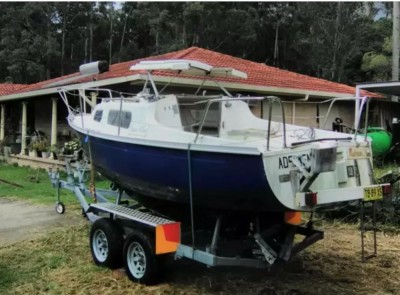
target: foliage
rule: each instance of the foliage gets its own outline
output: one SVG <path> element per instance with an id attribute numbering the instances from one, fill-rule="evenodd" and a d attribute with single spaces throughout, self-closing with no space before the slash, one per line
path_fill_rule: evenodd
<path id="1" fill-rule="evenodd" d="M 50 146 L 48 150 L 50 152 L 58 152 L 59 149 L 58 149 L 57 145 L 54 145 L 54 144 Z"/>
<path id="2" fill-rule="evenodd" d="M 81 148 L 80 143 L 78 139 L 74 139 L 74 140 L 69 141 L 64 144 L 64 154 L 70 154 L 74 152 L 75 151 L 79 151 Z"/>
<path id="3" fill-rule="evenodd" d="M 47 140 L 39 140 L 35 142 L 32 145 L 31 149 L 43 152 L 44 151 L 48 151 L 50 147 L 49 142 L 48 144 Z"/>
<path id="4" fill-rule="evenodd" d="M 366 74 L 369 80 L 376 81 L 382 81 L 391 79 L 391 75 L 392 57 L 391 59 L 392 50 L 391 22 L 385 20 L 381 20 L 376 22 L 373 26 L 374 34 L 380 35 L 378 38 L 381 40 L 375 44 L 372 48 L 374 50 L 366 52 L 363 56 L 361 68 Z"/>
<path id="5" fill-rule="evenodd" d="M 376 218 L 379 228 L 382 229 L 393 232 L 399 232 L 400 218 L 400 170 L 396 164 L 390 164 L 390 163 L 382 167 L 374 167 L 374 177 L 378 183 L 391 183 L 391 194 L 386 196 L 381 200 L 376 202 Z M 348 203 L 344 204 L 338 208 L 332 208 L 331 210 L 321 211 L 320 214 L 330 220 L 339 220 L 345 222 L 359 222 L 361 205 L 358 201 L 353 203 Z M 372 203 L 367 201 L 364 205 L 366 214 L 365 222 L 369 225 L 372 223 Z"/>
<path id="6" fill-rule="evenodd" d="M 378 53 L 373 52 L 369 52 L 363 55 L 363 63 L 361 69 L 366 72 L 372 72 L 373 74 L 373 80 L 378 81 L 382 81 L 389 80 L 390 76 L 391 58 L 388 56 Z"/>
<path id="7" fill-rule="evenodd" d="M 8 135 L 7 137 L 6 135 L 4 139 L 0 141 L 0 147 L 8 146 L 12 144 L 13 142 L 12 137 Z"/>
<path id="8" fill-rule="evenodd" d="M 53 7 L 46 3 L 26 2 L 28 3 L 1 3 L 1 24 L 0 62 L 6 66 L 8 73 L 7 73 L 13 82 L 28 83 L 46 79 L 50 76 L 51 66 L 58 54 L 57 50 L 58 48 L 55 32 L 50 30 L 53 25 L 51 20 L 54 13 Z"/>
<path id="9" fill-rule="evenodd" d="M 0 82 L 9 81 L 16 83 L 32 83 L 77 71 L 79 64 L 96 60 L 106 60 L 112 63 L 125 61 L 182 49 L 193 45 L 302 73 L 344 83 L 352 83 L 382 76 L 390 65 L 388 46 L 391 34 L 391 7 L 389 3 L 381 6 L 386 16 L 376 20 L 377 6 L 360 2 L 121 2 L 117 5 L 113 2 L 2 2 L 0 8 Z"/>

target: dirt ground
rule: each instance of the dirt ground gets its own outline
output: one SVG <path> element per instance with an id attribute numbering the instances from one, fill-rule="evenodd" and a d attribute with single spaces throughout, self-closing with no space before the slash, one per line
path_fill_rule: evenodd
<path id="1" fill-rule="evenodd" d="M 298 255 L 293 260 L 279 268 L 273 273 L 266 270 L 235 268 L 215 268 L 209 269 L 199 264 L 188 261 L 183 261 L 172 266 L 165 279 L 165 284 L 154 288 L 161 294 L 171 292 L 171 294 L 178 290 L 177 285 L 189 285 L 201 287 L 201 289 L 184 289 L 184 294 L 192 293 L 199 294 L 246 294 L 269 295 L 324 295 L 331 294 L 335 295 L 350 294 L 383 295 L 400 294 L 400 236 L 388 234 L 383 232 L 378 232 L 378 256 L 368 260 L 364 263 L 361 262 L 361 242 L 360 233 L 356 226 L 324 224 L 325 238 Z M 372 254 L 372 234 L 368 233 L 366 237 L 367 248 Z"/>
<path id="2" fill-rule="evenodd" d="M 325 230 L 325 238 L 310 247 L 274 272 L 261 269 L 233 268 L 224 267 L 208 268 L 196 262 L 185 260 L 175 261 L 168 265 L 162 282 L 155 286 L 144 286 L 130 282 L 122 271 L 113 271 L 97 267 L 92 262 L 88 245 L 88 222 L 77 214 L 78 209 L 69 210 L 65 216 L 55 214 L 53 206 L 34 205 L 21 201 L 15 201 L 11 199 L 0 199 L 0 256 L 4 259 L 3 263 L 7 273 L 21 273 L 20 269 L 34 266 L 41 269 L 32 271 L 38 278 L 26 283 L 11 282 L 5 294 L 185 294 L 197 295 L 204 294 L 246 294 L 269 295 L 343 295 L 385 295 L 400 294 L 400 235 L 382 231 L 378 232 L 378 256 L 361 263 L 361 240 L 357 226 L 324 222 L 319 228 Z M 370 254 L 372 250 L 372 234 L 368 233 L 365 237 Z M 45 235 L 43 239 L 32 240 L 48 231 L 52 232 L 50 237 Z M 17 243 L 12 247 L 3 245 L 30 239 L 26 244 Z M 61 226 L 63 230 L 51 231 Z"/>
<path id="3" fill-rule="evenodd" d="M 76 224 L 80 222 L 83 222 L 82 219 L 68 213 L 60 215 L 55 212 L 54 206 L 33 204 L 25 201 L 7 198 L 0 198 L 0 247 L 6 246 L 23 240 L 30 240 L 40 236 L 52 229 L 60 228 L 66 225 Z"/>

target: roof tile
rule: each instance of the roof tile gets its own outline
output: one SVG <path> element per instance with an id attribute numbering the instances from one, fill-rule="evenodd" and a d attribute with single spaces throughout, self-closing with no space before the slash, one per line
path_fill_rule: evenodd
<path id="1" fill-rule="evenodd" d="M 23 84 L 18 84 L 4 83 L 0 83 L 0 95 L 5 95 L 10 94 L 19 90 L 23 89 L 29 85 Z"/>
<path id="2" fill-rule="evenodd" d="M 355 95 L 355 87 L 347 85 L 292 72 L 263 64 L 254 62 L 205 49 L 196 47 L 191 47 L 183 50 L 150 57 L 111 65 L 108 72 L 97 75 L 96 80 L 101 80 L 132 75 L 140 71 L 130 71 L 129 67 L 143 60 L 174 59 L 186 59 L 200 61 L 216 67 L 230 67 L 247 73 L 249 79 L 229 78 L 215 78 L 215 80 L 249 85 L 282 88 L 288 88 L 293 90 L 331 92 L 332 93 Z M 30 85 L 19 92 L 31 91 L 54 86 L 54 83 L 74 76 L 78 76 L 79 72 L 54 79 L 53 79 Z M 158 71 L 153 74 L 161 76 L 175 76 L 177 75 L 163 71 Z M 89 82 L 93 77 L 85 77 L 69 83 Z M 378 95 L 364 91 L 361 94 L 376 97 L 382 97 Z"/>

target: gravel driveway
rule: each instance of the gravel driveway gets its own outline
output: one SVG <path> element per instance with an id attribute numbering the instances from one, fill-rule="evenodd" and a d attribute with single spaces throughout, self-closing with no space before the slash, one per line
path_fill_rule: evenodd
<path id="1" fill-rule="evenodd" d="M 85 220 L 76 216 L 70 216 L 67 210 L 66 214 L 61 215 L 56 213 L 53 205 L 43 205 L 33 204 L 26 201 L 3 198 L 0 198 L 0 248 L 23 240 L 30 240 L 38 237 L 50 230 L 60 228 L 66 225 L 76 224 L 80 222 L 85 222 Z"/>

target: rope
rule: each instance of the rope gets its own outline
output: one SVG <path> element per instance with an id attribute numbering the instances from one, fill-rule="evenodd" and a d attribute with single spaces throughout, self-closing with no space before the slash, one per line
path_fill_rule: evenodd
<path id="1" fill-rule="evenodd" d="M 303 139 L 315 139 L 315 131 L 313 127 L 309 127 L 311 128 L 304 129 L 300 129 L 294 130 L 294 134 L 298 140 Z"/>
<path id="2" fill-rule="evenodd" d="M 93 200 L 94 203 L 97 203 L 96 191 L 95 184 L 95 169 L 93 163 L 91 150 L 90 139 L 89 134 L 87 134 L 84 141 L 88 144 L 89 157 L 90 163 L 90 174 L 89 191 Z"/>

